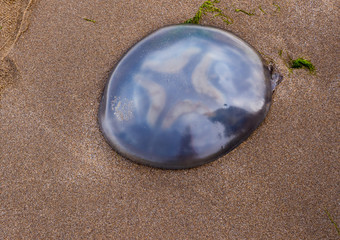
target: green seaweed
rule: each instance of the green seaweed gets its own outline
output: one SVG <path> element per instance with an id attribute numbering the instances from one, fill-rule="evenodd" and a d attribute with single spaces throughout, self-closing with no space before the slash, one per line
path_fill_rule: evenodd
<path id="1" fill-rule="evenodd" d="M 220 2 L 220 0 L 214 0 L 212 1 L 205 1 L 199 8 L 194 17 L 191 18 L 185 21 L 184 24 L 199 24 L 201 19 L 203 15 L 205 15 L 210 12 L 213 13 L 217 13 L 213 16 L 215 17 L 220 17 L 224 22 L 228 24 L 232 24 L 233 23 L 233 19 L 223 13 L 221 9 L 214 5 Z M 255 14 L 255 9 L 251 11 L 246 11 L 242 9 L 236 8 L 235 8 L 234 12 L 241 12 L 249 16 L 253 16 L 257 14 Z M 274 11 L 274 13 L 278 13 L 281 11 L 281 7 L 276 3 L 275 2 L 271 3 L 277 8 Z M 263 9 L 261 5 L 257 7 L 263 14 L 267 14 L 267 12 Z"/>
<path id="2" fill-rule="evenodd" d="M 2 28 L 4 27 L 0 26 L 0 30 L 2 30 Z"/>
<path id="3" fill-rule="evenodd" d="M 338 235 L 340 235 L 340 230 L 337 224 L 333 219 L 328 210 L 325 208 L 325 211 L 328 217 L 331 222 L 335 227 L 337 231 Z"/>
<path id="4" fill-rule="evenodd" d="M 219 13 L 218 13 L 213 17 L 221 17 L 222 21 L 223 21 L 228 24 L 232 24 L 233 23 L 233 19 L 229 17 L 221 12 Z"/>
<path id="5" fill-rule="evenodd" d="M 263 7 L 259 6 L 259 8 L 258 6 L 259 10 L 265 14 L 267 13 L 261 8 Z"/>
<path id="6" fill-rule="evenodd" d="M 281 8 L 278 4 L 274 3 L 273 4 L 276 8 L 275 12 L 280 12 L 281 10 Z"/>
<path id="7" fill-rule="evenodd" d="M 227 24 L 231 24 L 232 23 L 232 19 L 222 13 L 222 10 L 216 7 L 215 4 L 220 2 L 219 0 L 216 0 L 212 1 L 205 1 L 199 8 L 194 17 L 189 19 L 184 22 L 186 24 L 199 24 L 200 21 L 202 16 L 209 12 L 213 13 L 217 13 L 213 16 L 217 17 L 221 17 L 223 21 L 227 23 Z"/>
<path id="8" fill-rule="evenodd" d="M 244 10 L 240 9 L 235 9 L 235 12 L 241 12 L 249 16 L 255 15 L 254 12 L 248 12 Z"/>
<path id="9" fill-rule="evenodd" d="M 91 19 L 86 18 L 82 18 L 86 21 L 90 21 L 88 22 L 96 23 L 96 21 Z"/>
<path id="10" fill-rule="evenodd" d="M 291 60 L 291 62 L 290 67 L 294 69 L 304 68 L 308 69 L 312 74 L 315 70 L 315 67 L 310 61 L 303 58 L 298 58 L 294 60 Z"/>

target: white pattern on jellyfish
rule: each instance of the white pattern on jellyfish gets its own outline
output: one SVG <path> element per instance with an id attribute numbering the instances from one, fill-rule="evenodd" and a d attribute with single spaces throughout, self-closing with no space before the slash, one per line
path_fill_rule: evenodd
<path id="1" fill-rule="evenodd" d="M 164 128 L 168 128 L 180 117 L 186 114 L 193 113 L 197 113 L 204 114 L 208 112 L 210 112 L 210 110 L 207 106 L 202 103 L 198 102 L 194 102 L 189 100 L 185 100 L 177 103 L 166 115 L 163 121 L 162 126 Z"/>
<path id="2" fill-rule="evenodd" d="M 150 101 L 150 106 L 148 110 L 147 117 L 147 121 L 150 126 L 154 126 L 160 114 L 163 109 L 166 102 L 166 92 L 163 87 L 159 84 L 153 81 L 147 79 L 142 76 L 142 75 L 139 74 L 134 77 L 135 81 L 142 87 L 147 91 Z"/>
<path id="3" fill-rule="evenodd" d="M 182 70 L 188 63 L 192 57 L 200 52 L 200 48 L 193 46 L 188 45 L 183 43 L 183 41 L 178 42 L 180 43 L 175 44 L 168 49 L 156 51 L 147 58 L 145 59 L 143 64 L 141 68 L 144 69 L 148 69 L 152 70 L 156 72 L 165 73 L 177 73 Z"/>
<path id="4" fill-rule="evenodd" d="M 209 82 L 208 71 L 212 63 L 213 59 L 208 54 L 204 56 L 203 56 L 202 60 L 199 62 L 193 72 L 192 77 L 192 83 L 195 89 L 198 93 L 206 95 L 214 99 L 218 104 L 223 105 L 225 102 L 222 92 L 221 92 Z"/>

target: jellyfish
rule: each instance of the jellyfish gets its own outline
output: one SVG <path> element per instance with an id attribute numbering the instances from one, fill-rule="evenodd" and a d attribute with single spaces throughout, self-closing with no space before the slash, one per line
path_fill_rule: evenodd
<path id="1" fill-rule="evenodd" d="M 145 37 L 128 51 L 121 59 L 108 79 L 101 101 L 98 116 L 100 128 L 109 145 L 122 156 L 137 163 L 164 169 L 180 169 L 196 167 L 213 161 L 225 155 L 247 139 L 251 134 L 263 121 L 270 107 L 273 90 L 283 77 L 266 66 L 257 51 L 242 39 L 227 31 L 212 27 L 193 25 L 172 25 L 160 29 Z"/>

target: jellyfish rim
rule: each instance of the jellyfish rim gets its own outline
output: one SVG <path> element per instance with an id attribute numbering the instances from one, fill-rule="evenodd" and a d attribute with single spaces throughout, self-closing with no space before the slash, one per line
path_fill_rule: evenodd
<path id="1" fill-rule="evenodd" d="M 175 24 L 165 26 L 153 31 L 151 31 L 137 41 L 124 52 L 110 72 L 101 96 L 98 110 L 97 119 L 100 131 L 111 148 L 122 157 L 136 164 L 164 170 L 182 170 L 194 168 L 213 162 L 228 154 L 249 138 L 260 125 L 262 125 L 269 112 L 269 110 L 272 104 L 272 92 L 271 87 L 266 87 L 265 101 L 264 105 L 267 107 L 261 109 L 261 118 L 258 119 L 257 123 L 252 126 L 241 138 L 235 139 L 225 145 L 221 150 L 192 163 L 184 165 L 180 163 L 174 164 L 170 162 L 161 162 L 153 161 L 134 155 L 128 154 L 128 152 L 113 143 L 107 135 L 103 127 L 103 118 L 105 118 L 102 113 L 107 104 L 106 98 L 111 79 L 116 70 L 131 51 L 150 39 L 153 36 L 163 30 L 179 27 L 184 27 L 211 30 L 215 30 L 227 33 L 239 40 L 254 52 L 259 58 L 262 64 L 263 72 L 265 76 L 263 81 L 268 81 L 269 86 L 271 86 L 270 78 L 270 72 L 262 56 L 253 46 L 233 32 L 220 28 L 212 26 L 204 26 L 192 24 Z"/>

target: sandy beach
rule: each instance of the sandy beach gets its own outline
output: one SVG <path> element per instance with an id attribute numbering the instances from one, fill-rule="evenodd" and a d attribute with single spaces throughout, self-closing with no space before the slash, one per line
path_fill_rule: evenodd
<path id="1" fill-rule="evenodd" d="M 189 170 L 161 170 L 135 164 L 117 154 L 107 143 L 99 130 L 97 116 L 101 96 L 110 72 L 128 49 L 150 33 L 164 26 L 181 23 L 194 16 L 203 1 L 193 0 L 174 1 L 24 0 L 1 0 L 0 5 L 0 239 L 243 239 L 339 239 L 339 233 L 334 224 L 340 224 L 339 100 L 339 4 L 334 0 L 312 1 L 234 1 L 222 1 L 215 5 L 234 21 L 228 25 L 219 17 L 208 14 L 202 17 L 200 24 L 217 27 L 233 32 L 257 49 L 266 60 L 274 64 L 284 79 L 274 92 L 272 106 L 264 122 L 248 139 L 230 153 L 211 163 Z M 316 72 L 312 74 L 304 69 L 289 70 L 289 57 L 309 59 L 315 66 Z"/>

